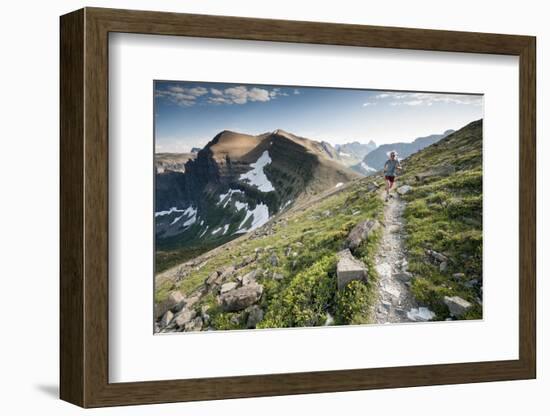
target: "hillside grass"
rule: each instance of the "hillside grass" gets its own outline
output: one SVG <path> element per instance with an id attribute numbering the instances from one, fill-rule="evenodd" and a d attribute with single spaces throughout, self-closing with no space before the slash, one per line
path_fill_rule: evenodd
<path id="1" fill-rule="evenodd" d="M 307 209 L 288 214 L 272 223 L 268 235 L 252 236 L 213 257 L 207 264 L 177 284 L 166 282 L 156 288 L 156 301 L 162 300 L 170 290 L 179 289 L 185 294 L 191 294 L 199 288 L 209 274 L 227 265 L 238 263 L 243 258 L 259 251 L 256 262 L 239 270 L 241 276 L 254 269 L 261 269 L 264 273 L 257 280 L 265 287 L 260 305 L 265 313 L 264 318 L 257 327 L 261 328 L 315 326 L 324 325 L 328 314 L 332 316 L 336 325 L 368 323 L 372 303 L 376 297 L 376 286 L 377 278 L 374 266 L 374 257 L 380 236 L 378 232 L 355 252 L 369 267 L 369 279 L 367 283 L 357 282 L 349 285 L 345 290 L 338 292 L 336 284 L 336 253 L 342 249 L 344 240 L 355 225 L 368 218 L 382 219 L 383 204 L 376 192 L 367 192 L 366 185 L 377 178 L 371 177 L 354 183 L 351 187 L 331 196 Z M 214 329 L 237 329 L 246 327 L 246 313 L 226 313 L 220 310 L 214 295 L 208 294 L 195 306 L 197 310 L 206 307 L 211 318 L 210 326 Z M 270 262 L 273 255 L 277 256 L 278 264 L 274 266 Z M 282 274 L 283 278 L 278 280 L 272 278 L 274 273 Z"/>
<path id="2" fill-rule="evenodd" d="M 431 146 L 412 156 L 405 165 L 405 173 L 400 180 L 413 186 L 413 190 L 404 196 L 407 204 L 404 214 L 406 225 L 406 246 L 408 250 L 409 269 L 415 277 L 412 282 L 411 291 L 419 302 L 428 306 L 436 313 L 436 320 L 442 320 L 449 317 L 449 312 L 443 301 L 444 296 L 459 296 L 475 305 L 471 311 L 461 319 L 482 319 L 482 308 L 479 302 L 482 298 L 482 171 L 481 162 L 482 154 L 481 127 L 475 123 L 459 133 L 458 137 L 444 139 L 435 146 Z M 440 165 L 453 165 L 456 169 L 455 173 L 445 177 L 437 176 L 429 178 L 420 183 L 414 179 L 414 175 Z M 447 270 L 441 271 L 437 262 L 432 262 L 426 252 L 427 248 L 443 254 L 449 258 Z M 453 278 L 454 273 L 465 273 L 463 278 Z"/>

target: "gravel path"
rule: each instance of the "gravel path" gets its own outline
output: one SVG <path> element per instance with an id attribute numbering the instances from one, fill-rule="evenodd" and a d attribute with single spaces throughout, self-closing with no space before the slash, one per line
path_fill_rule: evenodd
<path id="1" fill-rule="evenodd" d="M 403 212 L 406 204 L 395 192 L 391 198 L 385 204 L 384 211 L 385 217 L 385 224 L 379 250 L 375 258 L 375 265 L 379 278 L 379 298 L 374 308 L 374 322 L 380 324 L 417 321 L 409 318 L 406 313 L 417 306 L 406 282 L 411 279 L 407 271 L 408 266 L 404 244 Z"/>

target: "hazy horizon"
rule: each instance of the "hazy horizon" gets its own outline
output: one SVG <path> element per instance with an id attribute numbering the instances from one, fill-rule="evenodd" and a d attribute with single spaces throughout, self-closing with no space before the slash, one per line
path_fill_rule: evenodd
<path id="1" fill-rule="evenodd" d="M 349 89 L 318 87 L 304 87 L 173 81 L 155 81 L 155 153 L 187 153 L 194 147 L 202 148 L 221 131 L 230 130 L 242 133 L 256 135 L 280 129 L 314 140 L 329 142 L 333 145 L 354 142 L 367 143 L 373 140 L 377 146 L 398 142 L 413 142 L 416 138 L 442 133 L 449 129 L 457 130 L 475 120 L 483 118 L 483 96 L 478 94 L 456 94 Z"/>

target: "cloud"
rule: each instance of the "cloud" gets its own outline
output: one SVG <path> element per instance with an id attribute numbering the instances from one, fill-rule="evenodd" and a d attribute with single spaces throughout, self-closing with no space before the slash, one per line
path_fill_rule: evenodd
<path id="1" fill-rule="evenodd" d="M 276 97 L 281 96 L 288 95 L 280 90 L 279 88 L 269 89 L 255 87 L 237 86 L 224 89 L 225 90 L 213 89 L 210 90 L 211 94 L 207 101 L 213 104 L 237 104 L 241 105 L 250 102 L 266 102 L 276 98 Z"/>
<path id="2" fill-rule="evenodd" d="M 171 102 L 178 105 L 187 106 L 191 106 L 195 104 L 198 97 L 200 97 L 208 93 L 207 89 L 203 87 L 195 87 L 189 88 L 173 85 L 165 89 L 160 90 L 156 90 L 155 96 L 165 98 Z"/>
<path id="3" fill-rule="evenodd" d="M 455 94 L 433 93 L 414 93 L 392 92 L 390 93 L 382 93 L 375 96 L 375 99 L 388 101 L 390 106 L 399 106 L 403 105 L 410 106 L 418 106 L 423 105 L 430 106 L 436 103 L 464 105 L 474 105 L 479 106 L 482 104 L 483 100 L 482 96 L 469 94 Z"/>
<path id="4" fill-rule="evenodd" d="M 363 107 L 371 106 L 375 106 L 378 104 L 375 102 L 365 102 L 364 104 L 363 102 Z"/>
<path id="5" fill-rule="evenodd" d="M 227 105 L 236 104 L 242 105 L 251 102 L 267 102 L 282 96 L 288 96 L 289 94 L 279 88 L 266 88 L 242 85 L 229 87 L 224 89 L 216 88 L 206 88 L 201 86 L 189 87 L 178 85 L 172 85 L 155 91 L 155 97 L 161 98 L 165 99 L 174 104 L 184 106 L 192 106 L 198 103 L 223 104 Z"/>
<path id="6" fill-rule="evenodd" d="M 301 94 L 300 90 L 296 89 L 294 89 L 293 94 L 295 95 L 299 95 Z"/>

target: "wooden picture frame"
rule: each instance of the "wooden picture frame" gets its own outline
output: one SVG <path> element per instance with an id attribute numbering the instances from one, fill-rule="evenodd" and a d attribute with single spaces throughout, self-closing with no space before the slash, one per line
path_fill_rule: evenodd
<path id="1" fill-rule="evenodd" d="M 63 16 L 60 21 L 61 43 L 60 139 L 61 143 L 60 282 L 60 395 L 62 399 L 83 407 L 93 407 L 327 392 L 536 378 L 536 274 L 536 182 L 535 105 L 536 41 L 534 37 L 524 36 L 306 22 L 92 8 L 85 8 Z M 109 383 L 108 370 L 108 35 L 114 32 L 337 45 L 510 55 L 518 56 L 520 69 L 519 92 L 520 181 L 519 234 L 519 359 L 515 360 L 348 370 L 126 383 Z"/>

